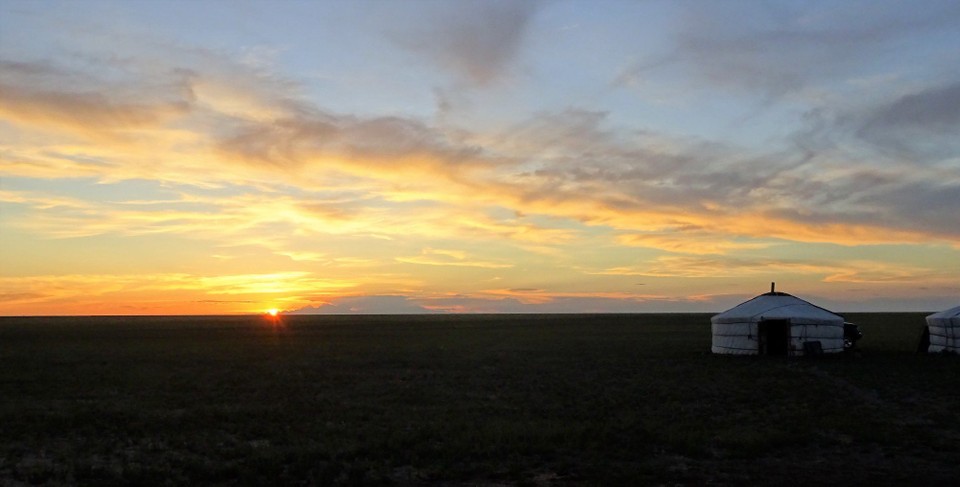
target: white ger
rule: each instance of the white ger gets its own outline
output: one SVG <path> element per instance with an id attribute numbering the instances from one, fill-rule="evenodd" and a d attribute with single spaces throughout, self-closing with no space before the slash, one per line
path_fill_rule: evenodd
<path id="1" fill-rule="evenodd" d="M 844 318 L 834 313 L 789 294 L 775 291 L 772 284 L 771 292 L 760 295 L 733 308 L 712 317 L 712 353 L 724 354 L 756 355 L 760 354 L 798 356 L 807 353 L 836 353 L 844 351 Z"/>
<path id="2" fill-rule="evenodd" d="M 927 351 L 931 353 L 942 352 L 947 352 L 960 353 L 960 305 L 937 313 L 932 314 L 926 317 L 926 321 L 929 333 L 929 346 Z"/>

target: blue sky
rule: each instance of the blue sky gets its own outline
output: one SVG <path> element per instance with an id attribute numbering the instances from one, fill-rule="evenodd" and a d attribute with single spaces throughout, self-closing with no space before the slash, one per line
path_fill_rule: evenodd
<path id="1" fill-rule="evenodd" d="M 719 311 L 780 282 L 781 289 L 840 310 L 937 310 L 960 301 L 960 5 L 955 2 L 444 1 L 196 1 L 68 2 L 1 0 L 0 22 L 0 314 L 235 313 L 267 309 L 436 312 Z"/>

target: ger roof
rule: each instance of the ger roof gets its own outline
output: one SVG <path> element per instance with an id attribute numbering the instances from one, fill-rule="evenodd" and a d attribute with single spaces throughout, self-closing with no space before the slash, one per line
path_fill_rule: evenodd
<path id="1" fill-rule="evenodd" d="M 939 319 L 947 319 L 951 318 L 960 317 L 960 305 L 952 308 L 935 313 L 928 316 L 926 318 Z"/>
<path id="2" fill-rule="evenodd" d="M 789 294 L 780 292 L 770 292 L 755 297 L 711 318 L 712 323 L 732 323 L 753 322 L 765 319 L 789 319 L 794 322 L 820 323 L 827 322 L 843 323 L 843 317 Z"/>

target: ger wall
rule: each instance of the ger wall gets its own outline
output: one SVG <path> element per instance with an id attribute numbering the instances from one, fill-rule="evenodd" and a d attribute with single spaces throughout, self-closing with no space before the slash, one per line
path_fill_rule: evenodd
<path id="1" fill-rule="evenodd" d="M 742 322 L 738 323 L 712 323 L 712 352 L 719 354 L 754 355 L 759 353 L 758 327 L 756 322 Z M 794 356 L 803 355 L 803 343 L 810 341 L 820 341 L 823 353 L 837 353 L 843 351 L 844 339 L 844 331 L 842 322 L 838 324 L 830 323 L 790 323 L 790 334 L 789 355 Z"/>
<path id="2" fill-rule="evenodd" d="M 954 319 L 952 320 L 944 320 L 928 324 L 930 344 L 927 352 L 935 353 L 945 351 L 956 353 L 960 353 L 960 319 Z M 957 324 L 952 322 L 957 320 Z"/>

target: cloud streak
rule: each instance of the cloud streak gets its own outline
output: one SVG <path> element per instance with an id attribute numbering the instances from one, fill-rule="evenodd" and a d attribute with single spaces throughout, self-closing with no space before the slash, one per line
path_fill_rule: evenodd
<path id="1" fill-rule="evenodd" d="M 949 283 L 953 277 L 950 272 L 940 269 L 894 264 L 884 262 L 857 260 L 832 263 L 794 260 L 750 259 L 726 256 L 695 256 L 667 255 L 639 265 L 619 267 L 587 272 L 592 274 L 630 276 L 659 277 L 714 278 L 754 275 L 775 276 L 780 275 L 810 275 L 818 277 L 822 282 L 843 283 Z"/>
<path id="2" fill-rule="evenodd" d="M 422 250 L 420 255 L 408 257 L 397 257 L 396 261 L 411 264 L 437 266 L 474 267 L 490 269 L 496 269 L 513 267 L 512 264 L 494 262 L 471 259 L 465 252 L 452 250 L 432 249 L 428 248 Z"/>

